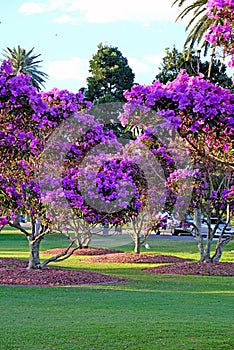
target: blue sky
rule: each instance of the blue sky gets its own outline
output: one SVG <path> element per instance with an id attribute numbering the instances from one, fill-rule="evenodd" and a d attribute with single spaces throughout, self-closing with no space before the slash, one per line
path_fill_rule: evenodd
<path id="1" fill-rule="evenodd" d="M 66 89 L 75 92 L 81 87 L 86 85 L 86 79 L 89 75 L 89 61 L 96 52 L 98 43 L 102 42 L 118 48 L 128 60 L 130 66 L 135 74 L 135 82 L 143 84 L 150 84 L 155 77 L 166 48 L 175 45 L 181 51 L 186 36 L 185 29 L 186 23 L 174 22 L 179 12 L 177 7 L 171 8 L 172 0 L 146 0 L 142 1 L 132 0 L 120 0 L 116 1 L 106 0 L 37 0 L 29 2 L 21 0 L 7 1 L 1 1 L 0 10 L 0 33 L 1 51 L 7 47 L 12 48 L 19 45 L 27 50 L 35 46 L 35 53 L 41 53 L 42 65 L 42 70 L 48 73 L 50 77 L 46 85 L 46 91 L 56 87 L 60 89 Z"/>

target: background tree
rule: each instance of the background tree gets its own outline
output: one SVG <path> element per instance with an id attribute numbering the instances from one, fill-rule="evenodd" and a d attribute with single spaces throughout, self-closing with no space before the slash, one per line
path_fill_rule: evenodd
<path id="1" fill-rule="evenodd" d="M 168 47 L 165 50 L 166 56 L 162 59 L 162 63 L 159 69 L 159 73 L 156 75 L 155 80 L 159 80 L 164 84 L 175 79 L 181 69 L 186 69 L 187 73 L 191 76 L 195 76 L 201 73 L 204 75 L 204 78 L 208 78 L 209 68 L 209 61 L 201 61 L 200 56 L 200 51 L 195 52 L 188 49 L 185 49 L 181 52 L 178 51 L 174 45 L 171 51 Z M 232 80 L 226 73 L 226 66 L 218 59 L 213 61 L 211 73 L 209 80 L 221 86 L 229 89 L 233 88 Z"/>
<path id="2" fill-rule="evenodd" d="M 86 79 L 88 84 L 87 89 L 83 88 L 79 91 L 83 92 L 87 100 L 92 102 L 98 109 L 94 112 L 96 117 L 101 121 L 105 120 L 107 115 L 112 116 L 109 119 L 108 129 L 112 129 L 117 137 L 129 139 L 132 137 L 132 134 L 124 131 L 122 126 L 118 119 L 119 114 L 123 112 L 122 104 L 127 101 L 124 97 L 124 93 L 126 90 L 130 90 L 134 83 L 135 76 L 128 64 L 128 60 L 124 57 L 117 47 L 106 46 L 101 43 L 99 43 L 97 52 L 90 61 L 90 70 L 91 76 Z"/>
<path id="3" fill-rule="evenodd" d="M 135 76 L 128 64 L 128 61 L 116 47 L 107 46 L 100 43 L 98 46 L 98 50 L 97 52 L 90 61 L 90 67 L 89 71 L 91 74 L 91 76 L 87 78 L 88 87 L 86 93 L 86 98 L 90 101 L 96 104 L 107 102 L 121 102 L 126 101 L 123 96 L 123 93 L 127 90 L 131 89 L 133 85 Z"/>
<path id="4" fill-rule="evenodd" d="M 45 82 L 48 77 L 46 73 L 40 70 L 41 66 L 39 64 L 43 62 L 37 58 L 42 54 L 33 54 L 34 47 L 27 52 L 24 48 L 21 48 L 19 44 L 18 47 L 12 49 L 8 48 L 3 50 L 3 55 L 7 60 L 11 60 L 12 62 L 13 74 L 16 75 L 19 73 L 23 73 L 31 77 L 31 84 L 39 91 L 43 87 Z"/>
<path id="5" fill-rule="evenodd" d="M 205 39 L 205 35 L 207 31 L 212 23 L 212 19 L 207 16 L 207 4 L 208 0 L 196 0 L 192 2 L 190 0 L 190 4 L 184 8 L 177 18 L 176 21 L 179 19 L 184 19 L 184 17 L 192 15 L 193 16 L 186 27 L 186 31 L 190 29 L 190 31 L 184 43 L 184 47 L 189 47 L 190 50 L 194 48 L 195 44 L 199 45 L 200 47 L 204 47 L 204 56 L 206 56 L 209 46 L 210 48 L 210 43 Z M 210 59 L 208 75 L 209 78 L 211 75 L 211 69 L 215 55 L 215 48 L 213 47 L 211 52 Z M 181 8 L 186 2 L 186 0 L 175 0 L 172 5 L 173 7 L 176 3 Z"/>

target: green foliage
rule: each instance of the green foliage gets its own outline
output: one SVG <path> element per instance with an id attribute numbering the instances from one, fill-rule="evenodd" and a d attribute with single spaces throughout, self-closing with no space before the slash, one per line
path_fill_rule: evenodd
<path id="1" fill-rule="evenodd" d="M 120 102 L 125 101 L 123 95 L 124 91 L 128 90 L 132 87 L 134 80 L 135 76 L 128 64 L 127 58 L 123 57 L 122 53 L 115 47 L 104 45 L 101 42 L 98 46 L 98 50 L 97 52 L 90 61 L 90 67 L 89 71 L 91 74 L 91 76 L 87 78 L 88 86 L 86 93 L 86 98 L 91 101 L 97 104 L 109 102 Z"/>
<path id="2" fill-rule="evenodd" d="M 207 61 L 201 61 L 200 56 L 200 52 L 195 53 L 195 52 L 188 49 L 185 49 L 181 52 L 178 51 L 174 45 L 171 51 L 168 47 L 165 50 L 165 55 L 162 61 L 161 67 L 159 67 L 159 72 L 154 79 L 157 79 L 164 84 L 175 79 L 181 69 L 186 69 L 187 73 L 191 76 L 195 76 L 199 73 L 203 73 L 204 78 L 208 78 L 209 68 L 210 63 Z M 223 87 L 231 89 L 233 88 L 232 80 L 226 73 L 226 65 L 221 63 L 221 61 L 216 59 L 212 63 L 210 81 Z"/>
<path id="3" fill-rule="evenodd" d="M 41 54 L 33 54 L 34 48 L 31 48 L 28 52 L 19 45 L 17 46 L 19 47 L 11 49 L 9 48 L 3 50 L 3 56 L 8 60 L 12 61 L 13 72 L 16 76 L 20 72 L 31 76 L 31 84 L 36 87 L 38 91 L 41 90 L 41 87 L 44 87 L 44 84 L 48 76 L 45 72 L 40 71 L 40 63 L 42 63 L 42 60 L 37 60 Z"/>

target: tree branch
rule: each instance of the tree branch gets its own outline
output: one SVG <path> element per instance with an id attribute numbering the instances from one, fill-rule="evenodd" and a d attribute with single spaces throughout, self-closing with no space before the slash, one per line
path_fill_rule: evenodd
<path id="1" fill-rule="evenodd" d="M 78 249 L 79 249 L 79 247 L 73 248 L 70 253 L 68 253 L 75 241 L 74 239 L 65 250 L 55 256 L 49 258 L 42 263 L 40 264 L 40 268 L 42 268 L 51 262 L 60 262 L 67 259 L 68 258 Z"/>
<path id="2" fill-rule="evenodd" d="M 18 229 L 28 237 L 30 236 L 30 232 L 29 234 L 18 222 L 17 224 L 15 223 L 16 224 L 9 222 L 8 221 L 9 226 L 13 227 L 14 228 Z"/>
<path id="3" fill-rule="evenodd" d="M 211 259 L 212 262 L 219 262 L 220 258 L 221 258 L 224 247 L 231 241 L 234 240 L 234 235 L 232 235 L 221 240 L 222 234 L 216 246 L 215 252 L 214 253 Z"/>

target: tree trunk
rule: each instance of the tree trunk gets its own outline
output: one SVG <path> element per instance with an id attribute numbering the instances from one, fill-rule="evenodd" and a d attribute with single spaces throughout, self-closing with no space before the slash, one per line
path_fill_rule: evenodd
<path id="1" fill-rule="evenodd" d="M 28 269 L 37 269 L 41 268 L 39 253 L 39 251 L 41 239 L 33 240 L 32 241 L 30 235 L 28 238 L 29 242 L 29 246 L 30 252 L 29 260 Z"/>
<path id="2" fill-rule="evenodd" d="M 226 244 L 224 245 L 220 244 L 218 245 L 217 245 L 215 253 L 213 257 L 212 258 L 212 262 L 219 262 L 223 252 L 223 250 Z"/>
<path id="3" fill-rule="evenodd" d="M 201 210 L 197 208 L 196 207 L 194 214 L 195 223 L 197 230 L 196 236 L 198 243 L 198 249 L 200 253 L 200 260 L 201 262 L 204 261 L 205 252 L 204 249 L 204 244 L 203 237 L 201 231 Z"/>
<path id="4" fill-rule="evenodd" d="M 205 262 L 211 262 L 210 251 L 211 250 L 212 238 L 207 237 L 206 247 L 204 252 L 203 259 L 200 261 Z"/>
<path id="5" fill-rule="evenodd" d="M 138 235 L 135 239 L 135 243 L 134 252 L 136 254 L 140 254 L 140 244 L 141 246 L 140 242 L 140 238 Z"/>
<path id="6" fill-rule="evenodd" d="M 229 237 L 228 237 L 221 241 L 219 240 L 216 246 L 216 249 L 214 254 L 212 258 L 212 262 L 219 262 L 222 255 L 223 251 L 225 247 L 230 241 L 234 240 L 234 236 L 233 235 Z"/>
<path id="7" fill-rule="evenodd" d="M 199 233 L 196 237 L 196 238 L 198 242 L 198 248 L 200 255 L 200 262 L 202 262 L 204 257 L 204 247 L 203 238 L 201 234 Z"/>
<path id="8" fill-rule="evenodd" d="M 88 248 L 91 241 L 91 238 L 87 237 L 83 242 L 83 246 L 84 248 Z"/>
<path id="9" fill-rule="evenodd" d="M 230 218 L 230 214 L 231 216 L 230 209 L 230 205 L 228 202 L 226 212 L 226 218 L 227 216 L 226 222 L 228 222 L 229 224 Z"/>
<path id="10" fill-rule="evenodd" d="M 209 66 L 208 71 L 208 76 L 209 80 L 211 78 L 212 68 L 214 58 L 215 54 L 215 48 L 213 48 L 212 51 L 210 58 Z"/>
<path id="11" fill-rule="evenodd" d="M 198 230 L 199 234 L 201 234 L 201 209 L 197 208 L 196 207 L 194 214 L 195 224 Z"/>
<path id="12" fill-rule="evenodd" d="M 104 237 L 105 235 L 109 235 L 109 225 L 107 224 L 108 225 L 104 225 L 103 232 Z"/>

